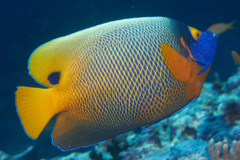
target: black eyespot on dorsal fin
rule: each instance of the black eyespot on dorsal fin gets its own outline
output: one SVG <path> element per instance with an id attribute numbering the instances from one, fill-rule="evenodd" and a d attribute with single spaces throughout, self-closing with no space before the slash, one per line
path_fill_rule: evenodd
<path id="1" fill-rule="evenodd" d="M 50 84 L 55 85 L 59 83 L 60 79 L 60 72 L 53 72 L 48 76 L 48 80 Z"/>

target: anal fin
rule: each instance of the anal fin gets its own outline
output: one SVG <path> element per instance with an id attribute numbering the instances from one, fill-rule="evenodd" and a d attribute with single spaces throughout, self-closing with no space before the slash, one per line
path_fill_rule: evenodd
<path id="1" fill-rule="evenodd" d="M 57 121 L 52 134 L 53 144 L 57 146 L 64 151 L 78 148 L 91 145 L 111 139 L 115 137 L 116 133 L 112 133 L 114 132 L 108 131 L 108 127 L 107 127 L 102 124 L 96 124 L 90 123 L 80 119 L 76 116 L 70 112 L 63 112 L 58 116 Z"/>

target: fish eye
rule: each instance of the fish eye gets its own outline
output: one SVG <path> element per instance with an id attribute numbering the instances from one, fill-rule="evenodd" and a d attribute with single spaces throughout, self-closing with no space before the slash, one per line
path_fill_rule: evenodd
<path id="1" fill-rule="evenodd" d="M 192 36 L 196 41 L 198 40 L 202 33 L 202 32 L 194 28 L 189 26 L 189 29 Z"/>
<path id="2" fill-rule="evenodd" d="M 48 79 L 49 83 L 53 85 L 55 85 L 59 83 L 60 79 L 60 72 L 51 72 L 53 73 L 49 74 Z"/>

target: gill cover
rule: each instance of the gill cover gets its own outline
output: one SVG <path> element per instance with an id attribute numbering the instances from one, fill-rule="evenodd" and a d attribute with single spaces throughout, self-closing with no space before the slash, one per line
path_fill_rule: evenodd
<path id="1" fill-rule="evenodd" d="M 216 46 L 218 39 L 217 35 L 213 33 L 210 31 L 206 31 L 202 32 L 192 27 L 188 27 L 191 34 L 191 38 L 189 39 L 181 37 L 180 40 L 184 50 L 183 56 L 187 58 L 189 60 L 195 62 L 199 65 L 203 67 L 203 68 L 198 74 L 198 75 L 205 71 L 211 64 L 213 61 L 215 57 L 216 51 Z"/>

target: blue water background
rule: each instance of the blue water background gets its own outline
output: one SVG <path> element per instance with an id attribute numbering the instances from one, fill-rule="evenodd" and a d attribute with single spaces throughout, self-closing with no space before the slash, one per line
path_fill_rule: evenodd
<path id="1" fill-rule="evenodd" d="M 25 159 L 31 159 L 48 158 L 65 154 L 69 154 L 70 152 L 64 153 L 52 145 L 50 137 L 51 131 L 44 131 L 36 141 L 33 141 L 27 137 L 23 130 L 15 110 L 15 92 L 17 86 L 22 86 L 41 87 L 28 74 L 27 66 L 29 57 L 32 51 L 40 45 L 52 39 L 62 36 L 99 24 L 115 20 L 135 17 L 158 16 L 163 16 L 175 19 L 201 30 L 206 30 L 210 25 L 220 22 L 229 22 L 238 19 L 239 21 L 234 25 L 240 28 L 240 1 L 238 0 L 182 0 L 184 1 L 176 0 L 70 0 L 26 0 L 22 1 L 16 0 L 1 0 L 0 3 L 0 67 L 0 126 L 0 149 L 10 154 L 15 154 L 21 149 L 30 145 L 34 145 L 34 150 Z M 240 54 L 240 29 L 238 30 L 230 30 L 220 36 L 217 51 L 217 55 L 206 81 L 213 81 L 215 72 L 219 73 L 221 80 L 225 80 L 236 71 L 237 67 L 233 62 L 230 52 L 235 49 Z M 78 149 L 78 151 L 89 150 L 93 148 Z"/>

